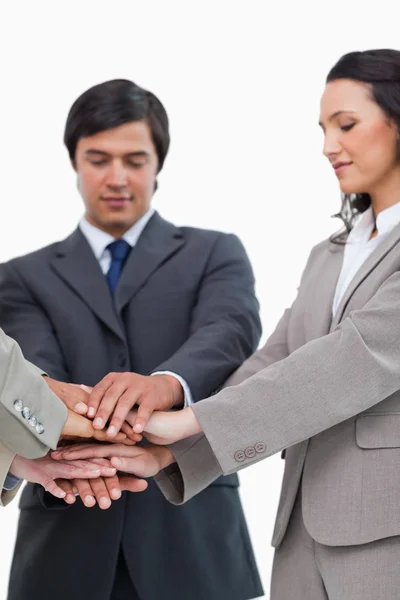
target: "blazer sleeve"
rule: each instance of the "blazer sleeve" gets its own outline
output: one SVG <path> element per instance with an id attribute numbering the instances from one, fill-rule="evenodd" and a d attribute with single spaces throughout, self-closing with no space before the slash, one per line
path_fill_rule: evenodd
<path id="1" fill-rule="evenodd" d="M 261 370 L 289 356 L 290 352 L 288 340 L 288 331 L 292 311 L 292 307 L 285 310 L 275 329 L 268 339 L 263 347 L 258 350 L 243 363 L 228 379 L 223 386 L 224 388 L 237 385 Z M 316 247 L 311 251 L 304 269 L 302 273 L 298 289 L 299 289 L 303 282 L 305 277 L 313 263 L 314 254 Z"/>
<path id="2" fill-rule="evenodd" d="M 285 311 L 272 335 L 268 339 L 265 345 L 258 350 L 243 363 L 228 379 L 224 384 L 224 388 L 237 385 L 250 377 L 259 371 L 274 363 L 287 357 L 289 353 L 287 334 L 291 310 L 289 307 Z"/>
<path id="3" fill-rule="evenodd" d="M 39 367 L 44 369 L 49 375 L 55 379 L 68 382 L 70 379 L 62 352 L 51 322 L 36 300 L 32 296 L 13 261 L 0 265 L 0 310 L 1 320 L 0 325 L 4 328 L 5 332 L 18 342 L 23 349 L 25 357 Z"/>
<path id="4" fill-rule="evenodd" d="M 67 410 L 64 404 L 51 391 L 44 380 L 42 371 L 24 359 L 20 347 L 0 329 L 0 441 L 10 450 L 27 458 L 36 458 L 45 455 L 49 449 L 56 447 L 67 416 Z"/>
<path id="5" fill-rule="evenodd" d="M 169 371 L 180 375 L 187 383 L 195 401 L 210 395 L 216 391 L 233 371 L 256 349 L 261 335 L 261 324 L 259 314 L 259 305 L 255 295 L 255 284 L 253 272 L 244 247 L 238 238 L 231 234 L 220 234 L 217 238 L 209 257 L 203 278 L 199 285 L 197 301 L 194 307 L 189 337 L 174 355 L 157 367 L 153 371 Z"/>
<path id="6" fill-rule="evenodd" d="M 192 407 L 204 433 L 185 445 L 176 447 L 177 466 L 169 472 L 161 474 L 159 481 L 162 490 L 168 485 L 172 500 L 178 503 L 187 500 L 199 491 L 199 479 L 203 488 L 210 484 L 217 473 L 229 474 L 262 460 L 287 447 L 297 444 L 350 418 L 383 401 L 400 389 L 400 272 L 396 272 L 385 281 L 363 308 L 353 311 L 329 334 L 309 342 L 284 359 L 262 370 L 237 386 L 228 388 Z M 178 478 L 178 468 L 181 476 L 180 487 L 173 484 Z M 256 452 L 244 452 L 248 448 L 256 449 Z M 168 477 L 168 484 L 163 480 Z"/>

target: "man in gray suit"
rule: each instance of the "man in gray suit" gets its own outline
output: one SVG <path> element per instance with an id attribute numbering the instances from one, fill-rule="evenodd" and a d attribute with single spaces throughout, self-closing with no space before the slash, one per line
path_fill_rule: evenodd
<path id="1" fill-rule="evenodd" d="M 252 270 L 245 251 L 237 236 L 189 227 L 178 227 L 164 220 L 150 205 L 169 145 L 168 119 L 164 108 L 154 95 L 126 80 L 101 83 L 83 94 L 73 105 L 66 123 L 65 140 L 85 206 L 85 215 L 76 231 L 65 240 L 0 266 L 0 311 L 5 329 L 19 341 L 26 356 L 59 380 L 74 381 L 93 386 L 111 372 L 115 385 L 129 394 L 135 390 L 135 403 L 144 411 L 179 409 L 215 392 L 227 378 L 257 347 L 261 331 Z M 120 600 L 247 600 L 263 594 L 239 497 L 237 475 L 219 479 L 184 507 L 176 508 L 166 501 L 152 480 L 144 494 L 126 495 L 104 512 L 98 506 L 87 512 L 80 501 L 67 508 L 29 484 L 22 495 L 20 520 L 9 590 L 9 600 L 66 600 L 73 599 Z M 75 482 L 82 499 L 90 491 L 90 484 Z M 64 555 L 60 558 L 60 538 Z M 92 570 L 96 570 L 95 588 Z"/>
<path id="2" fill-rule="evenodd" d="M 62 465 L 59 469 L 50 457 L 36 460 L 47 455 L 50 449 L 55 449 L 60 438 L 68 436 L 89 438 L 95 435 L 98 439 L 98 432 L 93 429 L 91 421 L 73 411 L 85 413 L 88 394 L 78 386 L 66 385 L 49 378 L 39 369 L 25 359 L 17 343 L 0 330 L 0 491 L 0 505 L 5 506 L 14 498 L 22 479 L 33 481 L 44 486 L 48 492 L 59 498 L 65 498 L 65 493 L 56 483 L 56 478 L 65 478 L 72 479 L 113 475 L 115 470 L 108 468 L 100 468 L 98 464 L 71 463 Z"/>

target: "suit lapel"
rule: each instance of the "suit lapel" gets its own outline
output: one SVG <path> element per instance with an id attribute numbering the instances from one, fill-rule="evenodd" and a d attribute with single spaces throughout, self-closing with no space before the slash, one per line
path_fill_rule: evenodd
<path id="1" fill-rule="evenodd" d="M 400 240 L 400 225 L 397 225 L 393 230 L 375 249 L 361 266 L 353 278 L 343 296 L 331 325 L 331 329 L 337 326 L 342 319 L 344 312 L 349 301 L 357 289 L 360 285 Z"/>
<path id="2" fill-rule="evenodd" d="M 125 336 L 114 307 L 112 299 L 106 280 L 94 255 L 86 239 L 78 228 L 72 235 L 58 245 L 56 252 L 51 261 L 52 266 L 59 275 L 86 303 L 101 321 L 118 336 L 124 340 Z"/>
<path id="3" fill-rule="evenodd" d="M 156 212 L 143 231 L 136 245 L 132 250 L 125 265 L 119 280 L 115 294 L 115 308 L 119 314 L 126 304 L 133 298 L 155 270 L 180 248 L 184 244 L 184 239 L 181 230 L 164 220 Z"/>

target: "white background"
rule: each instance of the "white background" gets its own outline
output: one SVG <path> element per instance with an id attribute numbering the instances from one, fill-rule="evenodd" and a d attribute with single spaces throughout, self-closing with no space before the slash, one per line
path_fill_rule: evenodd
<path id="1" fill-rule="evenodd" d="M 128 78 L 156 93 L 167 108 L 171 124 L 172 144 L 154 201 L 163 216 L 177 223 L 217 229 L 238 234 L 248 250 L 255 271 L 264 329 L 262 341 L 270 334 L 285 306 L 292 302 L 303 266 L 312 245 L 330 234 L 337 226 L 329 216 L 339 208 L 340 198 L 335 176 L 321 154 L 322 136 L 318 126 L 319 99 L 328 70 L 344 52 L 375 47 L 399 47 L 399 8 L 390 2 L 369 3 L 360 0 L 327 2 L 250 0 L 174 1 L 135 0 L 47 2 L 41 0 L 2 4 L 0 11 L 1 30 L 0 163 L 0 260 L 6 260 L 67 236 L 74 228 L 83 210 L 62 140 L 65 118 L 72 102 L 88 87 L 110 78 Z M 241 493 L 263 582 L 267 591 L 273 554 L 269 545 L 284 463 L 277 456 L 241 472 Z M 4 598 L 18 514 L 17 502 L 0 511 L 0 598 Z"/>

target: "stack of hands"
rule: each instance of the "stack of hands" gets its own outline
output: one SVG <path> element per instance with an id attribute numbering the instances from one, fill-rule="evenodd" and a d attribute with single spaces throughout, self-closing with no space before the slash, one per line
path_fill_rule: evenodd
<path id="1" fill-rule="evenodd" d="M 46 382 L 52 390 L 68 407 L 68 415 L 58 448 L 44 457 L 32 461 L 16 455 L 10 470 L 16 477 L 40 484 L 50 493 L 72 505 L 79 494 L 85 506 L 92 507 L 97 503 L 101 509 L 109 509 L 112 501 L 121 497 L 122 491 L 140 492 L 147 488 L 146 478 L 153 476 L 161 470 L 174 462 L 174 457 L 166 445 L 202 431 L 190 407 L 176 412 L 170 409 L 182 407 L 184 396 L 181 385 L 175 377 L 162 374 L 147 376 L 131 373 L 110 373 L 93 388 L 81 385 L 63 383 L 46 377 Z M 144 446 L 135 446 L 144 436 L 151 443 Z"/>

